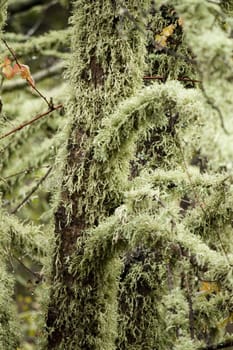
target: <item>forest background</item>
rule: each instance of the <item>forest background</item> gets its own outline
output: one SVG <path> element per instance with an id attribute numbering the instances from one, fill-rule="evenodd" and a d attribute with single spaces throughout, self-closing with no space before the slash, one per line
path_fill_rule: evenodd
<path id="1" fill-rule="evenodd" d="M 26 129 L 14 134 L 10 139 L 2 140 L 1 147 L 1 181 L 2 207 L 9 212 L 13 212 L 24 222 L 32 222 L 39 227 L 43 225 L 46 233 L 52 231 L 49 223 L 51 216 L 51 204 L 50 180 L 44 181 L 39 185 L 40 181 L 44 179 L 54 161 L 59 144 L 55 139 L 56 133 L 63 128 L 65 122 L 63 110 L 52 114 Z M 15 52 L 20 62 L 29 66 L 37 87 L 49 98 L 53 97 L 56 103 L 64 103 L 66 99 L 66 83 L 63 77 L 64 62 L 70 50 L 70 41 L 68 23 L 68 19 L 71 13 L 71 1 L 26 0 L 8 1 L 6 25 L 4 27 L 4 37 Z M 16 302 L 22 334 L 21 349 L 36 349 L 36 339 L 40 338 L 40 331 L 38 331 L 38 323 L 41 313 L 41 308 L 38 293 L 34 291 L 41 278 L 35 274 L 40 272 L 42 266 L 38 259 L 31 259 L 26 252 L 8 252 L 8 268 L 15 278 L 14 298 Z M 25 79 L 14 77 L 14 79 L 8 80 L 2 76 L 2 96 L 1 133 L 17 126 L 46 110 L 46 105 L 38 95 L 27 83 Z M 13 57 L 5 45 L 1 43 L 1 62 L 6 57 L 14 61 Z M 47 241 L 41 241 L 41 247 L 49 244 L 49 236 Z M 21 202 L 29 195 L 25 203 Z M 47 36 L 43 34 L 51 33 Z M 30 236 L 26 239 L 30 240 Z"/>

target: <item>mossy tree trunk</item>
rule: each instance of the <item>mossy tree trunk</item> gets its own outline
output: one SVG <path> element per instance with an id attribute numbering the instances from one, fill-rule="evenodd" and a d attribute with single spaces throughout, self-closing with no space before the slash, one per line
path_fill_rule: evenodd
<path id="1" fill-rule="evenodd" d="M 93 140 L 101 126 L 101 120 L 112 112 L 118 103 L 133 94 L 140 86 L 142 81 L 144 65 L 144 40 L 142 32 L 134 26 L 130 19 L 120 17 L 119 12 L 120 8 L 114 0 L 95 1 L 87 2 L 83 0 L 77 0 L 74 4 L 72 48 L 73 52 L 69 63 L 68 74 L 71 86 L 71 97 L 67 110 L 69 117 L 69 133 L 60 200 L 55 216 L 56 249 L 53 264 L 51 301 L 49 306 L 47 324 L 49 332 L 48 349 L 113 349 L 116 334 L 115 303 L 115 297 L 109 292 L 116 293 L 116 287 L 104 292 L 99 280 L 96 275 L 98 271 L 91 271 L 85 281 L 80 279 L 71 272 L 71 261 L 74 254 L 82 254 L 77 248 L 77 240 L 82 240 L 85 230 L 92 225 L 97 225 L 100 218 L 110 215 L 121 202 L 121 193 L 119 189 L 118 176 L 111 173 L 111 167 L 107 169 L 93 158 Z M 131 0 L 127 3 L 129 11 L 138 18 L 139 25 L 143 26 L 143 17 L 142 9 L 146 7 L 146 1 Z M 115 285 L 114 270 L 118 272 L 118 264 L 114 263 L 112 267 L 112 279 L 106 283 Z M 112 325 L 110 330 L 105 326 Z M 118 169 L 119 173 L 125 169 Z M 122 36 L 122 30 L 126 35 Z"/>

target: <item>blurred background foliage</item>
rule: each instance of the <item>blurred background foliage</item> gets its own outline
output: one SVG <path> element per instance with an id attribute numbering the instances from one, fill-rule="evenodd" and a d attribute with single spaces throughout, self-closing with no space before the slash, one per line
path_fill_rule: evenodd
<path id="1" fill-rule="evenodd" d="M 62 129 L 65 123 L 65 117 L 63 109 L 52 113 L 0 142 L 0 191 L 4 210 L 16 214 L 23 222 L 32 222 L 36 225 L 43 225 L 43 230 L 48 236 L 51 229 L 49 223 L 51 200 L 51 172 L 46 176 L 53 164 L 55 156 L 60 146 L 60 139 L 56 136 Z M 70 14 L 71 2 L 67 0 L 8 0 L 8 16 L 3 37 L 14 51 L 20 62 L 29 66 L 37 87 L 48 99 L 52 97 L 55 104 L 64 103 L 66 96 L 66 85 L 63 75 L 65 58 L 69 51 L 69 34 L 68 19 Z M 39 319 L 42 312 L 37 291 L 45 287 L 39 286 L 35 292 L 35 288 L 40 282 L 41 265 L 31 260 L 27 253 L 9 253 L 9 270 L 14 273 L 16 281 L 15 296 L 23 337 L 20 349 L 29 350 L 36 349 L 38 340 L 40 336 L 38 329 Z M 45 103 L 27 84 L 22 78 L 16 78 L 8 81 L 1 76 L 2 112 L 0 118 L 0 125 L 1 135 L 29 120 L 39 113 L 46 111 L 48 107 Z M 0 48 L 0 58 L 2 64 L 4 57 L 13 58 L 2 42 Z"/>

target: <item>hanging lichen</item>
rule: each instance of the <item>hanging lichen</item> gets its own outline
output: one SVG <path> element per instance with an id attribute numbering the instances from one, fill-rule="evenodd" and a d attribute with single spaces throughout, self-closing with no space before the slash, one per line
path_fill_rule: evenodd
<path id="1" fill-rule="evenodd" d="M 139 29 L 135 29 L 130 19 L 126 17 L 120 18 L 121 6 L 111 1 L 97 2 L 89 4 L 83 1 L 75 1 L 74 6 L 72 44 L 72 52 L 67 73 L 71 86 L 70 92 L 71 96 L 67 109 L 70 116 L 69 138 L 67 148 L 67 156 L 63 176 L 62 190 L 59 204 L 56 214 L 56 226 L 57 248 L 54 259 L 54 270 L 52 298 L 49 308 L 47 325 L 51 330 L 48 348 L 64 349 L 104 349 L 108 350 L 113 349 L 117 330 L 116 320 L 117 302 L 117 274 L 119 274 L 119 263 L 114 261 L 109 265 L 103 263 L 103 272 L 98 270 L 87 273 L 85 263 L 75 279 L 70 271 L 76 270 L 71 261 L 72 254 L 82 256 L 82 250 L 79 244 L 77 249 L 76 241 L 91 224 L 96 225 L 101 218 L 112 213 L 122 200 L 122 195 L 119 186 L 115 187 L 109 177 L 108 165 L 96 161 L 93 156 L 94 150 L 92 142 L 101 127 L 102 119 L 111 113 L 117 104 L 135 93 L 142 83 L 142 77 L 144 66 L 144 54 L 145 50 L 143 36 Z M 129 4 L 129 9 L 137 19 L 140 26 L 144 24 L 145 20 L 141 8 L 147 9 L 147 1 L 133 2 Z M 63 283 L 68 283 L 70 292 L 63 290 Z M 124 38 L 120 33 L 119 26 L 128 34 Z M 73 294 L 74 300 L 67 299 L 67 292 Z"/>
<path id="2" fill-rule="evenodd" d="M 139 60 L 139 51 L 132 53 L 122 46 L 125 40 L 129 44 L 140 38 L 146 43 L 145 29 L 141 26 L 140 14 L 145 18 L 143 10 L 135 18 L 133 4 L 120 9 L 121 18 L 120 27 L 122 35 L 121 46 L 115 36 L 115 26 L 111 28 L 111 38 L 107 37 L 102 20 L 114 10 L 106 2 L 104 15 L 100 3 L 84 7 L 86 11 L 73 16 L 73 55 L 68 72 L 71 83 L 73 97 L 67 108 L 72 117 L 67 150 L 67 159 L 63 174 L 63 182 L 60 203 L 56 215 L 57 250 L 55 255 L 53 301 L 50 306 L 47 325 L 56 329 L 49 337 L 49 348 L 108 349 L 153 349 L 166 349 L 174 344 L 177 350 L 186 345 L 190 349 L 195 349 L 204 341 L 222 339 L 216 320 L 221 317 L 216 308 L 219 302 L 225 309 L 228 297 L 213 296 L 209 304 L 203 299 L 198 303 L 200 288 L 199 279 L 221 280 L 221 289 L 231 284 L 226 268 L 224 242 L 229 236 L 229 221 L 231 214 L 224 203 L 221 212 L 225 219 L 218 223 L 218 228 L 224 231 L 224 237 L 214 236 L 218 244 L 210 246 L 210 234 L 216 227 L 211 210 L 215 211 L 222 197 L 221 180 L 211 189 L 204 185 L 206 180 L 190 173 L 189 164 L 199 151 L 199 133 L 212 106 L 205 100 L 206 96 L 193 90 L 195 79 L 200 78 L 194 55 L 183 37 L 185 28 L 181 15 L 170 6 L 162 6 L 156 14 L 150 11 L 148 51 L 156 50 L 147 60 L 148 74 L 160 74 L 163 82 L 154 84 L 140 91 L 140 80 L 143 74 L 142 55 Z M 179 169 L 177 178 L 186 177 L 190 183 L 182 185 L 174 183 L 162 185 L 161 180 L 148 187 L 143 180 L 144 173 L 141 168 L 147 168 L 148 172 L 165 171 Z M 135 147 L 138 137 L 140 142 L 136 154 L 141 166 L 135 173 L 130 172 L 130 164 L 135 159 Z M 138 65 L 130 85 L 127 71 L 131 66 L 131 56 Z M 119 261 L 115 259 L 118 254 L 123 254 L 119 293 L 117 298 Z M 101 226 L 101 221 L 113 214 L 115 209 L 116 219 Z M 202 301 L 206 308 L 203 319 L 195 320 L 196 314 L 200 315 Z M 88 15 L 95 13 L 99 15 L 98 23 L 89 19 Z M 166 36 L 160 48 L 155 43 L 159 36 Z M 171 82 L 163 83 L 167 80 L 183 79 L 183 83 Z M 214 210 L 208 205 L 216 195 Z M 93 36 L 87 37 L 86 24 Z M 117 313 L 116 302 L 118 302 L 118 329 L 116 325 Z M 128 36 L 125 35 L 123 25 L 127 25 Z M 85 231 L 93 226 L 98 226 L 96 230 Z M 231 192 L 231 183 L 227 183 L 226 188 Z M 127 67 L 122 63 L 127 56 Z M 134 31 L 129 28 L 129 24 L 135 26 Z M 196 177 L 201 186 L 195 184 Z M 120 219 L 120 229 L 116 226 Z M 172 30 L 165 32 L 172 25 Z M 146 139 L 142 150 L 141 144 Z"/>

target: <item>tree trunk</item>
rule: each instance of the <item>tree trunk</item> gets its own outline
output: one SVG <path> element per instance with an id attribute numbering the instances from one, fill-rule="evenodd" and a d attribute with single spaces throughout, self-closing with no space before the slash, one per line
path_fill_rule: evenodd
<path id="1" fill-rule="evenodd" d="M 142 28 L 144 19 L 143 10 L 147 1 L 129 0 L 127 6 L 130 12 L 137 20 L 137 26 L 128 17 L 120 15 L 120 6 L 113 0 L 102 0 L 87 2 L 83 0 L 79 0 L 74 3 L 72 46 L 72 54 L 69 62 L 68 75 L 70 82 L 70 99 L 67 109 L 69 120 L 68 144 L 66 150 L 65 166 L 63 171 L 62 188 L 58 205 L 55 216 L 55 227 L 56 245 L 53 262 L 51 300 L 48 311 L 47 324 L 49 334 L 48 341 L 48 349 L 104 349 L 109 350 L 115 348 L 116 326 L 116 295 L 117 289 L 115 276 L 119 269 L 119 263 L 114 259 L 110 266 L 103 267 L 103 271 L 110 269 L 111 273 L 107 274 L 97 270 L 85 272 L 80 276 L 81 266 L 75 266 L 74 259 L 82 255 L 82 243 L 85 239 L 85 230 L 98 224 L 99 220 L 110 215 L 121 202 L 121 193 L 118 175 L 128 177 L 128 166 L 122 165 L 122 169 L 115 169 L 114 174 L 110 163 L 108 168 L 95 160 L 93 152 L 93 140 L 101 126 L 102 119 L 111 113 L 118 103 L 130 96 L 141 86 L 144 66 L 144 36 Z"/>

